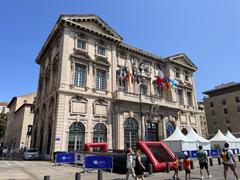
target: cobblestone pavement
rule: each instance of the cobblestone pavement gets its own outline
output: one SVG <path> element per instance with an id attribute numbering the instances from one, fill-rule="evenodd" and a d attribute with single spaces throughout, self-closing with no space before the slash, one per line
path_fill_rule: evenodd
<path id="1" fill-rule="evenodd" d="M 16 160 L 11 161 L 1 160 L 0 163 L 0 180 L 7 180 L 11 179 L 22 180 L 43 180 L 44 175 L 50 175 L 51 180 L 75 180 L 75 172 L 82 172 L 82 167 L 69 165 L 57 166 L 49 162 L 45 161 L 14 161 Z M 213 176 L 212 180 L 223 180 L 223 166 L 215 164 L 213 167 L 210 167 L 210 171 Z M 146 179 L 157 180 L 171 180 L 172 178 L 173 172 L 169 173 L 155 173 L 150 176 L 146 173 Z M 103 172 L 103 180 L 120 180 L 125 179 L 125 174 L 118 174 L 107 172 Z M 81 180 L 92 180 L 97 179 L 97 170 L 92 172 L 82 173 L 81 176 Z M 199 167 L 195 161 L 195 168 L 192 172 L 192 179 L 200 179 L 199 171 Z M 229 175 L 228 180 L 233 180 L 235 179 L 232 172 L 229 169 Z M 179 174 L 180 179 L 184 179 L 184 171 L 180 171 Z M 240 162 L 237 165 L 237 171 L 240 175 Z M 205 176 L 206 178 L 206 173 Z"/>

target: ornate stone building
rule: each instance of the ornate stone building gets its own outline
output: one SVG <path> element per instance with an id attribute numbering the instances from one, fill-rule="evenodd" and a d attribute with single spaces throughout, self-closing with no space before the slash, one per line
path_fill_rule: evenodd
<path id="1" fill-rule="evenodd" d="M 209 137 L 208 133 L 207 118 L 206 120 L 205 110 L 203 102 L 198 102 L 199 117 L 200 119 L 201 127 L 202 135 L 204 138 L 208 138 Z"/>
<path id="2" fill-rule="evenodd" d="M 195 85 L 193 73 L 198 69 L 185 54 L 179 54 L 164 58 L 152 54 L 124 43 L 123 38 L 101 19 L 95 15 L 61 15 L 42 48 L 36 60 L 40 66 L 40 70 L 33 131 L 32 146 L 40 148 L 42 154 L 51 154 L 55 151 L 66 151 L 81 150 L 85 142 L 108 142 L 110 149 L 123 149 L 129 146 L 135 147 L 138 140 L 160 140 L 170 135 L 177 125 L 185 134 L 192 126 L 201 136 L 201 131 L 196 98 Z"/>

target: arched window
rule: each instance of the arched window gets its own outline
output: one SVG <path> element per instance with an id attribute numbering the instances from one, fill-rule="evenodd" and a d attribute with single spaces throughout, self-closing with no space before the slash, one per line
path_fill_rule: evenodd
<path id="1" fill-rule="evenodd" d="M 188 133 L 188 130 L 185 128 L 184 128 L 180 131 L 185 135 L 189 134 Z"/>
<path id="2" fill-rule="evenodd" d="M 95 125 L 93 133 L 93 140 L 94 144 L 96 142 L 107 142 L 107 129 L 105 125 L 101 123 L 99 123 Z"/>
<path id="3" fill-rule="evenodd" d="M 85 138 L 85 129 L 84 125 L 80 122 L 75 122 L 73 123 L 72 123 L 69 129 L 69 138 L 68 147 L 68 151 L 76 151 L 83 150 L 84 146 Z"/>
<path id="4" fill-rule="evenodd" d="M 130 147 L 134 149 L 136 148 L 136 144 L 138 140 L 138 125 L 136 120 L 132 118 L 127 118 L 124 123 L 124 148 L 126 149 Z"/>
<path id="5" fill-rule="evenodd" d="M 140 95 L 147 95 L 147 86 L 144 84 L 142 84 L 139 86 L 140 90 Z"/>
<path id="6" fill-rule="evenodd" d="M 174 123 L 175 122 L 168 121 L 166 124 L 166 135 L 167 137 L 171 136 L 171 135 L 174 131 L 176 127 Z"/>

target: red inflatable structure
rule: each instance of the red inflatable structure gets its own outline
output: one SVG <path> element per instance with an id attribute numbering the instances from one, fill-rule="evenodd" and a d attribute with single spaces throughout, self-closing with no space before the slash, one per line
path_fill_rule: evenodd
<path id="1" fill-rule="evenodd" d="M 143 152 L 147 155 L 148 158 L 150 163 L 152 164 L 153 170 L 154 172 L 165 171 L 167 167 L 167 163 L 165 162 L 169 162 L 170 168 L 170 169 L 174 169 L 174 162 L 176 158 L 176 157 L 174 154 L 166 144 L 161 141 L 156 142 L 146 141 L 139 141 L 138 144 L 138 146 L 141 150 Z"/>
<path id="2" fill-rule="evenodd" d="M 108 150 L 108 144 L 104 142 L 100 142 L 102 143 L 86 143 L 84 149 L 86 151 L 90 152 L 91 148 L 100 148 L 100 151 L 103 152 L 107 152 Z"/>

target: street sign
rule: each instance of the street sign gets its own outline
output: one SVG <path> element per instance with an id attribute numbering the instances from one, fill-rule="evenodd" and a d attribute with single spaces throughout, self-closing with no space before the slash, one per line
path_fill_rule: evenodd
<path id="1" fill-rule="evenodd" d="M 113 167 L 113 161 L 112 156 L 86 156 L 84 160 L 85 168 L 88 169 L 112 169 Z"/>
<path id="2" fill-rule="evenodd" d="M 56 156 L 56 163 L 74 163 L 75 161 L 75 154 L 73 153 L 57 153 Z"/>

